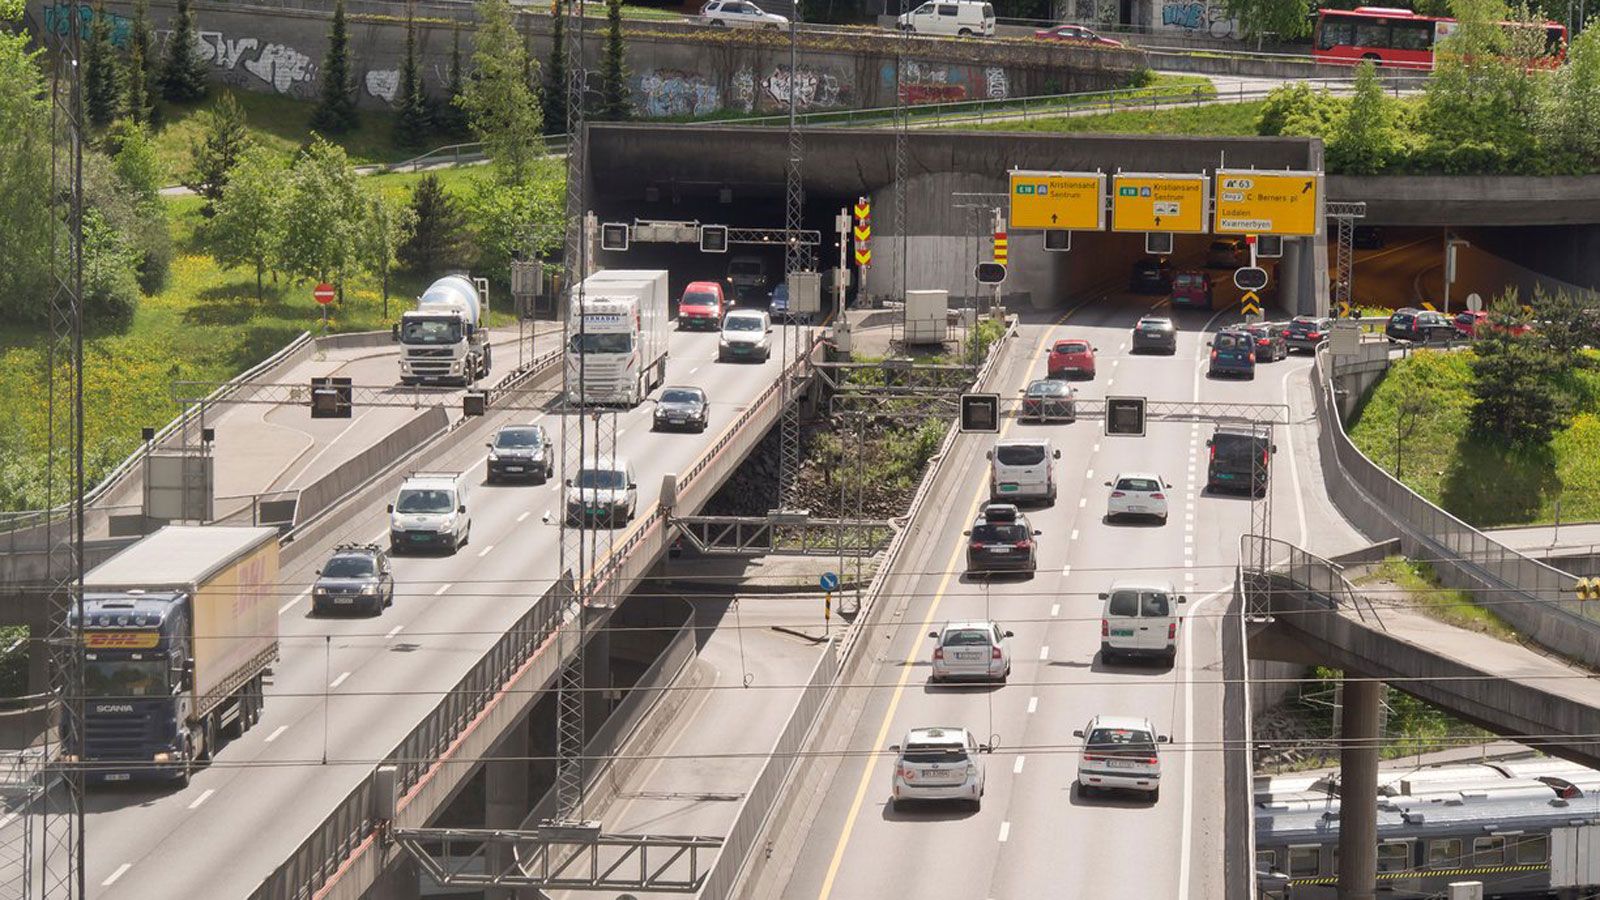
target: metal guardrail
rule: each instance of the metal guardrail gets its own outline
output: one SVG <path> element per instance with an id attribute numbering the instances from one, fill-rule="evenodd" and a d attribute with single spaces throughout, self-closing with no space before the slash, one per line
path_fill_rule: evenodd
<path id="1" fill-rule="evenodd" d="M 1278 612 L 1273 601 L 1287 593 L 1278 585 L 1285 581 L 1300 587 L 1288 591 L 1299 601 L 1290 608 L 1298 613 L 1307 605 L 1320 606 L 1330 611 L 1345 609 L 1354 611 L 1360 620 L 1372 627 L 1382 628 L 1382 624 L 1372 603 L 1343 576 L 1343 567 L 1308 552 L 1286 541 L 1246 533 L 1240 540 L 1240 587 L 1244 600 L 1243 614 L 1248 618 L 1270 619 Z"/>
<path id="2" fill-rule="evenodd" d="M 761 772 L 748 793 L 698 896 L 707 900 L 719 900 L 730 897 L 787 780 L 821 712 L 837 671 L 836 641 L 830 639 L 809 678 L 794 711 L 776 741 Z"/>

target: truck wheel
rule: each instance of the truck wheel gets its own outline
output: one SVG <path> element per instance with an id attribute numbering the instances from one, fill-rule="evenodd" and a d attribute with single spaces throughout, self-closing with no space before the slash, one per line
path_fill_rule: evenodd
<path id="1" fill-rule="evenodd" d="M 206 717 L 203 726 L 203 735 L 205 746 L 202 758 L 208 763 L 214 759 L 220 738 L 220 726 L 217 712 L 213 712 Z"/>

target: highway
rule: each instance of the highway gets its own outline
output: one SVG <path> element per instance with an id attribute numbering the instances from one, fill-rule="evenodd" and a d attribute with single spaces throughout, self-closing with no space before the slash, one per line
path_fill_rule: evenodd
<path id="1" fill-rule="evenodd" d="M 1005 436 L 1048 434 L 1061 451 L 1056 505 L 1028 513 L 1042 534 L 1039 571 L 1032 579 L 976 580 L 964 575 L 964 531 L 987 495 L 987 435 L 964 436 L 947 462 L 968 472 L 950 501 L 925 507 L 939 524 L 901 557 L 901 569 L 918 577 L 887 618 L 891 634 L 864 642 L 879 663 L 865 670 L 863 709 L 826 784 L 782 895 L 809 898 L 937 895 L 963 897 L 1123 896 L 1184 898 L 1221 896 L 1221 755 L 1205 752 L 1222 738 L 1218 624 L 1251 510 L 1247 499 L 1203 494 L 1208 424 L 1154 422 L 1145 438 L 1103 437 L 1099 421 L 1043 426 L 1005 420 Z M 1232 315 L 1181 312 L 1179 352 L 1173 357 L 1128 355 L 1129 328 L 1153 301 L 1119 295 L 1074 308 L 1062 320 L 1029 319 L 1004 362 L 1001 396 L 1042 375 L 1044 350 L 1055 337 L 1088 336 L 1100 349 L 1097 380 L 1079 384 L 1081 398 L 1128 394 L 1164 400 L 1286 402 L 1296 425 L 1274 432 L 1278 451 L 1271 488 L 1276 535 L 1328 553 L 1366 543 L 1333 510 L 1319 490 L 1305 356 L 1260 367 L 1255 382 L 1212 381 L 1204 375 L 1205 332 Z M 884 751 L 914 726 L 963 725 L 999 745 L 987 761 L 987 792 L 981 812 L 935 805 L 892 812 L 887 802 L 893 756 Z M 1145 715 L 1174 742 L 1163 753 L 1163 790 L 1157 804 L 1128 798 L 1080 800 L 1073 793 L 1079 742 L 1071 734 L 1097 713 Z M 1098 657 L 1099 592 L 1122 574 L 1166 577 L 1187 597 L 1176 666 L 1105 665 Z M 928 632 L 945 620 L 992 618 L 1014 631 L 1012 682 L 1003 687 L 934 687 L 927 683 Z M 1105 481 L 1119 469 L 1156 471 L 1173 483 L 1169 525 L 1104 524 Z"/>
<path id="2" fill-rule="evenodd" d="M 89 894 L 111 900 L 244 897 L 258 885 L 400 740 L 548 585 L 556 573 L 559 529 L 540 520 L 560 513 L 559 476 L 544 487 L 478 484 L 472 496 L 472 542 L 452 557 L 402 557 L 395 560 L 396 604 L 379 618 L 331 619 L 310 617 L 308 587 L 334 542 L 387 540 L 386 498 L 341 511 L 337 532 L 297 555 L 281 576 L 283 652 L 260 723 L 242 738 L 224 746 L 217 762 L 181 790 L 143 788 L 99 790 L 90 796 L 87 822 Z M 745 365 L 715 363 L 717 335 L 673 333 L 667 383 L 703 386 L 712 400 L 712 425 L 704 435 L 652 433 L 649 403 L 618 417 L 618 445 L 638 469 L 641 512 L 655 504 L 663 474 L 684 471 L 776 375 L 781 359 Z M 471 471 L 481 483 L 487 436 L 503 422 L 544 420 L 555 437 L 560 423 L 552 413 L 509 410 L 486 416 L 446 448 L 433 448 L 414 461 L 415 469 Z"/>

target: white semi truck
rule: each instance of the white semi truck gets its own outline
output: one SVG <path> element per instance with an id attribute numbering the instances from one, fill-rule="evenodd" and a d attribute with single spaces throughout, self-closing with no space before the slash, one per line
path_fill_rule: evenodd
<path id="1" fill-rule="evenodd" d="M 418 300 L 416 309 L 405 312 L 393 331 L 393 339 L 401 344 L 400 377 L 401 384 L 456 384 L 464 387 L 491 373 L 491 351 L 488 326 L 489 298 L 486 279 L 474 279 L 455 273 L 434 281 Z"/>
<path id="2" fill-rule="evenodd" d="M 612 404 L 635 406 L 665 379 L 669 340 L 668 273 L 663 270 L 606 270 L 592 274 L 571 292 L 568 329 L 570 337 L 565 360 L 568 401 L 577 405 Z"/>

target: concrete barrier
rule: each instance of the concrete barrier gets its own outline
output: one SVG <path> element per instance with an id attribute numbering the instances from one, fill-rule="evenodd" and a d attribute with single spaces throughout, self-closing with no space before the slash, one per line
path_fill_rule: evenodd
<path id="1" fill-rule="evenodd" d="M 427 408 L 382 439 L 313 482 L 301 491 L 295 514 L 295 528 L 302 526 L 366 483 L 375 475 L 414 451 L 417 447 L 449 426 L 449 416 L 441 406 Z"/>

